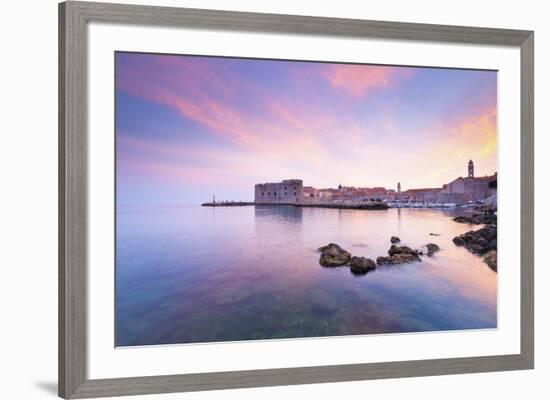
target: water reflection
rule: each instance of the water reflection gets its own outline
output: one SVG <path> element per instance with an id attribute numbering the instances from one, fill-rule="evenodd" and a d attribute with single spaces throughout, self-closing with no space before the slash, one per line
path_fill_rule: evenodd
<path id="1" fill-rule="evenodd" d="M 322 209 L 285 206 L 257 206 L 217 208 L 191 207 L 150 210 L 119 210 L 117 216 L 117 250 L 116 337 L 118 346 L 169 343 L 179 343 L 395 332 L 407 332 L 454 329 L 489 328 L 496 326 L 496 274 L 477 257 L 452 243 L 452 237 L 469 230 L 468 226 L 451 222 L 451 211 L 413 209 L 374 211 Z M 430 242 L 438 244 L 443 250 L 417 264 L 380 267 L 364 276 L 353 276 L 348 268 L 324 268 L 319 265 L 317 247 L 335 241 L 356 255 L 374 258 L 387 252 L 391 235 L 399 236 L 405 244 L 418 249 Z M 430 231 L 441 236 L 429 236 Z"/>
<path id="2" fill-rule="evenodd" d="M 282 205 L 277 206 L 261 205 L 255 205 L 254 208 L 254 215 L 257 220 L 265 218 L 272 220 L 278 220 L 285 221 L 293 223 L 300 223 L 302 219 L 303 212 L 303 208 L 299 207 Z"/>

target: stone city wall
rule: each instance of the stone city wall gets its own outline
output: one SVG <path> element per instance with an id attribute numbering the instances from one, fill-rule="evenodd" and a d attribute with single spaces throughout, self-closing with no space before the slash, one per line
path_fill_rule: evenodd
<path id="1" fill-rule="evenodd" d="M 255 202 L 261 204 L 301 204 L 303 200 L 303 181 L 295 178 L 276 183 L 271 183 L 255 184 Z"/>

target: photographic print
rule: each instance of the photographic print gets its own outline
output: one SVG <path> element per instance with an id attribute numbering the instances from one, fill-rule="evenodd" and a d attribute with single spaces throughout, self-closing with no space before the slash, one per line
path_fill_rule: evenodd
<path id="1" fill-rule="evenodd" d="M 115 52 L 115 111 L 116 173 L 115 346 L 131 346 L 427 332 L 497 328 L 497 71 L 425 67 L 122 52 Z"/>

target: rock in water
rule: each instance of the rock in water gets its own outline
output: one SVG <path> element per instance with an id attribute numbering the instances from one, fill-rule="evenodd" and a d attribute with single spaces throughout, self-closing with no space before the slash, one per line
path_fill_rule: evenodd
<path id="1" fill-rule="evenodd" d="M 419 256 L 420 252 L 414 250 L 407 246 L 397 246 L 394 243 L 388 251 L 389 256 L 382 256 L 377 258 L 377 265 L 392 264 L 396 264 L 409 263 L 417 261 L 421 261 Z"/>
<path id="2" fill-rule="evenodd" d="M 464 216 L 458 216 L 452 219 L 455 220 L 453 221 L 460 223 L 466 223 L 473 224 L 475 223 L 472 217 Z"/>
<path id="3" fill-rule="evenodd" d="M 318 248 L 318 252 L 319 251 L 322 253 L 336 253 L 340 252 L 345 251 L 342 247 L 337 244 L 333 243 L 329 243 L 328 245 Z"/>
<path id="4" fill-rule="evenodd" d="M 427 255 L 430 257 L 436 252 L 440 250 L 440 248 L 437 244 L 431 243 L 430 243 L 426 245 L 427 249 Z"/>
<path id="5" fill-rule="evenodd" d="M 376 269 L 376 264 L 373 260 L 368 258 L 362 257 L 352 256 L 350 262 L 351 272 L 355 274 L 365 274 L 370 271 Z"/>
<path id="6" fill-rule="evenodd" d="M 495 250 L 491 250 L 485 254 L 483 259 L 493 271 L 497 272 L 497 251 Z"/>
<path id="7" fill-rule="evenodd" d="M 387 256 L 378 256 L 376 260 L 377 265 L 382 265 L 393 264 L 391 257 Z"/>
<path id="8" fill-rule="evenodd" d="M 392 236 L 390 240 L 392 244 L 395 244 L 400 242 L 401 241 L 399 237 L 393 236 Z"/>
<path id="9" fill-rule="evenodd" d="M 454 221 L 459 223 L 476 224 L 497 224 L 497 215 L 493 212 L 485 212 L 483 213 L 474 213 L 469 216 L 465 215 L 459 216 L 453 218 Z"/>
<path id="10" fill-rule="evenodd" d="M 483 255 L 492 250 L 497 250 L 497 227 L 494 225 L 488 225 L 476 231 L 469 231 L 452 239 L 456 245 L 466 247 L 471 252 L 479 255 Z"/>
<path id="11" fill-rule="evenodd" d="M 388 251 L 388 255 L 392 256 L 396 254 L 408 254 L 416 256 L 418 256 L 418 252 L 414 250 L 407 246 L 400 246 L 393 244 Z"/>
<path id="12" fill-rule="evenodd" d="M 349 263 L 349 259 L 343 257 L 330 255 L 328 254 L 322 254 L 320 257 L 319 263 L 323 266 L 328 267 L 332 267 L 343 266 Z"/>
<path id="13" fill-rule="evenodd" d="M 351 254 L 338 245 L 333 243 L 331 243 L 318 249 L 322 252 L 319 262 L 322 266 L 331 267 L 340 266 L 345 265 L 349 263 L 351 258 Z"/>
<path id="14" fill-rule="evenodd" d="M 454 243 L 459 246 L 464 246 L 465 242 L 464 238 L 462 236 L 464 235 L 459 235 L 461 236 L 454 237 L 453 240 Z"/>

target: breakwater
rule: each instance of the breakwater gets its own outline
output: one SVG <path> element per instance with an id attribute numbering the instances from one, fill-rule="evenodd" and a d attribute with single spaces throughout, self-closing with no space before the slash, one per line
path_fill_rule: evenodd
<path id="1" fill-rule="evenodd" d="M 241 206 L 251 206 L 256 204 L 253 202 L 230 201 L 224 201 L 222 202 L 208 202 L 201 204 L 201 206 L 214 207 L 222 207 Z"/>
<path id="2" fill-rule="evenodd" d="M 354 204 L 344 203 L 319 203 L 311 204 L 291 203 L 287 204 L 275 203 L 240 202 L 234 201 L 227 201 L 225 202 L 209 202 L 200 204 L 205 207 L 221 207 L 244 206 L 287 206 L 302 207 L 325 208 L 340 209 L 363 210 L 386 210 L 390 207 L 386 203 L 380 202 L 358 203 Z"/>

